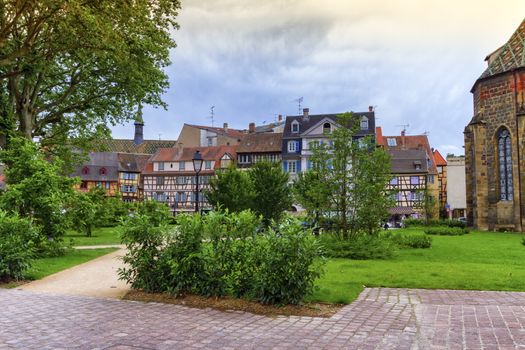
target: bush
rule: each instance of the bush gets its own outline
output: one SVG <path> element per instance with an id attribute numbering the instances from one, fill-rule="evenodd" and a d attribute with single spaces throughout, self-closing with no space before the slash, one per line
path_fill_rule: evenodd
<path id="1" fill-rule="evenodd" d="M 404 227 L 417 226 L 440 226 L 453 227 L 466 228 L 466 223 L 458 220 L 446 219 L 442 219 L 438 220 L 432 219 L 428 220 L 424 219 L 417 219 L 410 218 L 403 220 Z"/>
<path id="2" fill-rule="evenodd" d="M 349 240 L 344 240 L 332 234 L 323 235 L 321 239 L 327 255 L 336 258 L 344 258 L 360 260 L 377 259 L 390 259 L 397 253 L 397 246 L 390 238 L 390 234 L 368 235 L 364 235 L 358 236 Z"/>
<path id="3" fill-rule="evenodd" d="M 432 238 L 425 235 L 404 235 L 396 234 L 392 236 L 392 241 L 400 247 L 405 248 L 430 248 L 432 244 Z"/>
<path id="4" fill-rule="evenodd" d="M 321 274 L 321 269 L 323 261 L 318 259 L 321 255 L 321 249 L 318 241 L 313 236 L 311 230 L 304 230 L 298 222 L 290 220 L 280 226 L 278 231 L 269 230 L 260 241 L 256 253 L 260 258 L 261 266 L 257 272 L 255 284 L 255 298 L 265 304 L 299 304 L 305 297 L 314 291 L 314 282 Z"/>
<path id="5" fill-rule="evenodd" d="M 178 215 L 178 225 L 172 234 L 167 234 L 166 224 L 158 224 L 155 214 L 137 214 L 125 222 L 123 238 L 128 248 L 124 261 L 130 267 L 119 270 L 120 278 L 125 280 L 134 287 L 153 292 L 168 292 L 174 294 L 190 293 L 208 296 L 218 296 L 227 295 L 256 299 L 264 303 L 288 303 L 297 304 L 313 291 L 315 279 L 321 274 L 320 248 L 310 231 L 304 231 L 298 221 L 288 220 L 277 229 L 257 234 L 258 229 L 261 225 L 261 219 L 249 211 L 230 213 L 212 212 L 206 216 L 192 215 Z M 209 242 L 202 241 L 204 237 L 209 238 Z"/>
<path id="6" fill-rule="evenodd" d="M 23 278 L 23 274 L 30 266 L 31 259 L 34 257 L 35 249 L 35 244 L 39 239 L 39 232 L 31 223 L 28 219 L 20 218 L 17 216 L 8 216 L 4 211 L 0 211 L 0 281 L 4 281 L 12 279 L 17 280 Z"/>
<path id="7" fill-rule="evenodd" d="M 467 234 L 470 232 L 467 228 L 451 227 L 431 227 L 433 228 L 429 228 L 424 231 L 426 234 L 435 235 L 444 235 L 455 236 Z"/>

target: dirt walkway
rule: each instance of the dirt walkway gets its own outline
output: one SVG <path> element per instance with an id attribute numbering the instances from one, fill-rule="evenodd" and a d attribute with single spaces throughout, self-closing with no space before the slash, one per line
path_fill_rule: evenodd
<path id="1" fill-rule="evenodd" d="M 120 298 L 124 296 L 129 289 L 129 287 L 125 282 L 118 280 L 117 269 L 123 267 L 123 263 L 118 257 L 124 255 L 125 250 L 121 249 L 112 253 L 100 257 L 80 265 L 75 266 L 44 278 L 21 286 L 17 289 L 34 292 L 87 296 L 110 298 Z"/>

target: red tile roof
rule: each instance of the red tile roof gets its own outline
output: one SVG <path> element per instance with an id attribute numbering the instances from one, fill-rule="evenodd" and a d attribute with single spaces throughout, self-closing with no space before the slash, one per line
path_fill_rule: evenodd
<path id="1" fill-rule="evenodd" d="M 282 133 L 268 133 L 254 134 L 252 133 L 245 136 L 238 147 L 237 152 L 240 153 L 260 153 L 281 152 L 282 148 Z"/>
<path id="2" fill-rule="evenodd" d="M 236 157 L 236 151 L 238 146 L 212 146 L 208 147 L 204 147 L 164 148 L 159 149 L 150 159 L 150 162 L 182 161 L 191 161 L 196 151 L 199 150 L 203 160 L 218 160 L 226 153 L 230 154 L 234 160 Z"/>
<path id="3" fill-rule="evenodd" d="M 402 135 L 398 136 L 383 136 L 383 146 L 388 150 L 425 150 L 431 162 L 431 165 L 429 169 L 429 173 L 437 173 L 436 162 L 434 158 L 434 155 L 427 136 L 425 135 Z M 388 145 L 388 139 L 396 139 L 395 146 Z"/>
<path id="4" fill-rule="evenodd" d="M 436 161 L 436 166 L 446 166 L 447 164 L 447 162 L 437 149 L 435 149 L 433 155 L 434 155 L 435 163 Z"/>

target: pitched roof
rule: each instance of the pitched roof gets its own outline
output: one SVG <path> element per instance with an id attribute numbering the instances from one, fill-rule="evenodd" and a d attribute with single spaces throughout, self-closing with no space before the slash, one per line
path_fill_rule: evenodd
<path id="1" fill-rule="evenodd" d="M 391 172 L 395 174 L 412 173 L 428 173 L 428 166 L 426 152 L 423 150 L 388 150 L 391 157 Z M 415 169 L 417 165 L 420 169 Z"/>
<path id="2" fill-rule="evenodd" d="M 109 152 L 90 152 L 88 156 L 88 161 L 76 168 L 74 172 L 71 176 L 74 177 L 79 177 L 83 180 L 88 181 L 118 181 L 118 157 L 117 153 Z"/>
<path id="3" fill-rule="evenodd" d="M 182 161 L 191 161 L 193 158 L 196 151 L 199 150 L 203 160 L 219 160 L 226 153 L 230 154 L 234 160 L 237 154 L 236 152 L 238 146 L 211 146 L 209 147 L 200 147 L 168 148 L 159 149 L 149 160 L 149 162 L 159 162 Z"/>
<path id="4" fill-rule="evenodd" d="M 228 136 L 229 137 L 242 139 L 246 134 L 243 131 L 235 129 L 229 128 L 226 129 L 218 127 L 214 127 L 204 126 L 189 124 L 184 124 L 186 125 L 203 130 L 215 132 L 215 133 Z"/>
<path id="5" fill-rule="evenodd" d="M 436 150 L 435 148 L 433 153 L 436 164 L 436 166 L 446 166 L 447 164 L 447 162 L 437 149 Z"/>
<path id="6" fill-rule="evenodd" d="M 283 121 L 273 123 L 257 126 L 255 128 L 255 132 L 258 133 L 263 133 L 274 132 L 274 130 L 280 128 L 284 128 L 285 123 L 284 119 Z"/>
<path id="7" fill-rule="evenodd" d="M 425 151 L 427 156 L 431 163 L 429 169 L 429 173 L 437 173 L 436 163 L 433 152 L 428 139 L 427 135 L 402 135 L 398 136 L 383 136 L 383 145 L 388 151 L 393 150 L 421 150 Z M 389 139 L 395 139 L 395 146 L 393 143 L 389 144 Z"/>
<path id="8" fill-rule="evenodd" d="M 237 149 L 237 153 L 262 153 L 277 152 L 281 152 L 282 144 L 282 133 L 262 133 L 260 134 L 247 134 L 243 139 L 239 145 Z"/>
<path id="9" fill-rule="evenodd" d="M 489 55 L 485 60 L 489 62 L 487 68 L 480 77 L 480 79 L 495 75 L 501 73 L 509 71 L 515 68 L 525 67 L 525 18 L 507 42 L 507 43 Z"/>
<path id="10" fill-rule="evenodd" d="M 283 133 L 283 137 L 285 138 L 289 137 L 290 138 L 300 137 L 300 135 L 322 121 L 322 120 L 326 118 L 331 120 L 332 122 L 337 123 L 337 119 L 340 114 L 319 114 L 315 115 L 308 115 L 307 119 L 303 115 L 291 116 L 286 116 L 286 122 Z M 358 130 L 358 135 L 363 135 L 372 133 L 375 128 L 375 112 L 352 112 L 354 117 L 360 117 L 364 116 L 368 117 L 369 121 L 369 130 Z M 291 133 L 291 125 L 293 121 L 297 121 L 299 124 L 299 133 Z"/>
<path id="11" fill-rule="evenodd" d="M 141 172 L 144 168 L 147 162 L 151 155 L 147 154 L 140 154 L 122 153 L 118 153 L 118 167 L 119 171 L 128 172 Z"/>
<path id="12" fill-rule="evenodd" d="M 96 151 L 119 152 L 125 153 L 148 154 L 153 154 L 160 148 L 175 147 L 178 141 L 172 140 L 145 140 L 141 143 L 137 145 L 134 142 L 134 140 L 124 139 L 100 139 L 98 143 Z"/>

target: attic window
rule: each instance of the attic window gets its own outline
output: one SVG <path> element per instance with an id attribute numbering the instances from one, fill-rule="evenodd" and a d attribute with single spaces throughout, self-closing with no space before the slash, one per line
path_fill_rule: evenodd
<path id="1" fill-rule="evenodd" d="M 297 121 L 293 121 L 291 125 L 292 133 L 298 133 L 299 131 L 299 123 Z"/>
<path id="2" fill-rule="evenodd" d="M 421 170 L 421 165 L 422 165 L 420 161 L 414 161 L 414 166 L 416 170 Z"/>
<path id="3" fill-rule="evenodd" d="M 331 124 L 327 122 L 323 124 L 323 133 L 330 133 L 331 131 Z"/>
<path id="4" fill-rule="evenodd" d="M 83 167 L 81 172 L 82 172 L 83 175 L 85 175 L 89 174 L 90 170 L 89 167 L 85 166 L 86 167 Z"/>
<path id="5" fill-rule="evenodd" d="M 367 117 L 365 116 L 364 115 L 361 119 L 360 124 L 360 129 L 363 130 L 368 130 L 369 126 L 369 122 Z"/>
<path id="6" fill-rule="evenodd" d="M 395 138 L 387 138 L 387 142 L 388 146 L 393 147 L 397 146 L 397 143 Z"/>
<path id="7" fill-rule="evenodd" d="M 106 168 L 102 168 L 99 170 L 99 174 L 102 175 L 107 175 L 107 172 Z"/>

